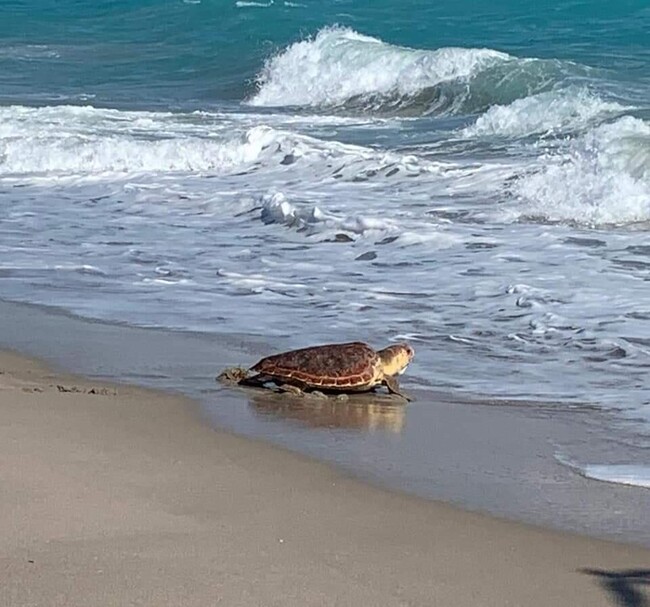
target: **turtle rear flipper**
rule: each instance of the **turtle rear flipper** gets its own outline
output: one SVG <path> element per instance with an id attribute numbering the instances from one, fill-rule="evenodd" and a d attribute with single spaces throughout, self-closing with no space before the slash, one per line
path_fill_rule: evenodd
<path id="1" fill-rule="evenodd" d="M 264 387 L 265 384 L 270 383 L 275 381 L 273 377 L 265 374 L 258 373 L 254 375 L 242 377 L 237 383 L 240 385 L 251 387 Z"/>
<path id="2" fill-rule="evenodd" d="M 304 383 L 294 380 L 284 381 L 284 378 L 280 378 L 273 375 L 262 372 L 249 376 L 242 377 L 236 384 L 247 387 L 258 388 L 270 388 L 268 384 L 272 384 L 273 390 L 282 393 L 288 393 L 297 396 L 304 396 L 306 387 Z"/>

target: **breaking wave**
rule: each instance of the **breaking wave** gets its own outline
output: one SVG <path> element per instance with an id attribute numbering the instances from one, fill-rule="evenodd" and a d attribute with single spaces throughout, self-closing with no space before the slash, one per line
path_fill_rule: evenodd
<path id="1" fill-rule="evenodd" d="M 130 112 L 89 107 L 63 106 L 36 108 L 10 106 L 0 109 L 0 177 L 57 179 L 69 177 L 82 178 L 148 173 L 195 173 L 228 174 L 240 171 L 291 170 L 291 166 L 310 166 L 313 177 L 363 181 L 379 176 L 412 176 L 444 170 L 444 164 L 425 161 L 411 155 L 401 155 L 361 146 L 320 139 L 293 131 L 294 119 L 278 122 L 278 128 L 261 123 L 259 119 L 273 121 L 273 117 L 231 115 L 227 118 L 206 114 L 178 114 L 159 112 Z"/>
<path id="2" fill-rule="evenodd" d="M 320 30 L 315 37 L 295 43 L 268 60 L 257 80 L 258 90 L 248 101 L 253 106 L 291 106 L 343 108 L 352 111 L 379 112 L 418 115 L 468 113 L 482 111 L 495 104 L 507 104 L 519 98 L 549 89 L 567 77 L 587 70 L 572 63 L 553 60 L 522 59 L 491 49 L 447 47 L 434 50 L 419 50 L 387 44 L 376 38 L 360 34 L 348 28 L 328 27 Z"/>
<path id="3" fill-rule="evenodd" d="M 571 87 L 565 90 L 549 91 L 516 100 L 508 105 L 494 105 L 478 118 L 475 123 L 463 129 L 461 134 L 465 137 L 501 136 L 508 137 L 524 137 L 536 134 L 550 135 L 583 129 L 604 118 L 625 111 L 627 108 L 615 102 L 606 101 L 588 90 Z"/>
<path id="4" fill-rule="evenodd" d="M 566 148 L 543 155 L 539 160 L 540 168 L 525 174 L 515 181 L 511 191 L 520 204 L 519 212 L 522 219 L 530 219 L 548 222 L 563 222 L 589 226 L 624 225 L 650 222 L 650 124 L 637 118 L 626 116 L 594 128 L 584 135 L 571 140 Z"/>
<path id="5" fill-rule="evenodd" d="M 99 175 L 107 173 L 177 172 L 224 170 L 258 159 L 268 141 L 269 134 L 260 129 L 237 140 L 230 140 L 224 136 L 223 129 L 211 129 L 170 113 L 142 112 L 126 112 L 88 107 L 62 106 L 35 108 L 20 106 L 0 107 L 0 176 L 35 176 L 46 175 L 50 177 Z"/>

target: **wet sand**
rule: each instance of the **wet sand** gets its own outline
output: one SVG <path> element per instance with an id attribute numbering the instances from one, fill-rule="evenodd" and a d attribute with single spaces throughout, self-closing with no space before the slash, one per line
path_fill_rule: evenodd
<path id="1" fill-rule="evenodd" d="M 213 380 L 223 367 L 252 363 L 278 346 L 271 340 L 249 335 L 186 333 L 117 325 L 78 318 L 45 307 L 0 302 L 0 345 L 47 361 L 49 365 L 106 382 L 123 382 L 183 394 L 200 403 L 199 415 L 212 427 L 271 443 L 336 466 L 343 473 L 375 485 L 538 526 L 627 543 L 638 543 L 650 549 L 650 490 L 585 479 L 558 457 L 585 463 L 639 463 L 647 460 L 647 439 L 622 428 L 608 413 L 591 409 L 579 410 L 556 403 L 505 403 L 488 399 L 464 400 L 461 393 L 439 393 L 414 385 L 407 373 L 403 386 L 417 399 L 406 406 L 368 395 L 333 408 L 330 402 L 270 397 L 254 391 L 228 388 Z"/>
<path id="2" fill-rule="evenodd" d="M 650 600 L 650 551 L 644 548 L 556 532 L 467 512 L 442 504 L 372 487 L 346 477 L 323 464 L 262 443 L 213 430 L 203 422 L 196 404 L 176 396 L 58 374 L 31 360 L 4 352 L 0 356 L 0 604 L 8 606 L 49 605 L 278 605 L 502 605 L 643 606 Z"/>

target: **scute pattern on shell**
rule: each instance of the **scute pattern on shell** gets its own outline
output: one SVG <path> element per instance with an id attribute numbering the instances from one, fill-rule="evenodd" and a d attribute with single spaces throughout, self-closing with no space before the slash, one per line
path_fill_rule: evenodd
<path id="1" fill-rule="evenodd" d="M 341 344 L 333 344 L 300 349 L 279 354 L 262 359 L 250 370 L 286 381 L 292 380 L 301 382 L 308 386 L 331 388 L 359 387 L 368 385 L 375 378 L 375 368 L 379 358 L 374 349 L 361 342 L 353 342 Z"/>

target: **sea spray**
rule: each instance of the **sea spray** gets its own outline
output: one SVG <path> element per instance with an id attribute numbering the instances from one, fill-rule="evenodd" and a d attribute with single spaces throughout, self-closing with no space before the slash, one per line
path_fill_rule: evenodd
<path id="1" fill-rule="evenodd" d="M 650 126 L 647 122 L 627 116 L 594 128 L 584 135 L 571 140 L 567 146 L 541 156 L 535 168 L 525 173 L 513 183 L 512 193 L 520 202 L 520 211 L 523 216 L 553 222 L 568 222 L 589 226 L 623 225 L 650 221 Z"/>

